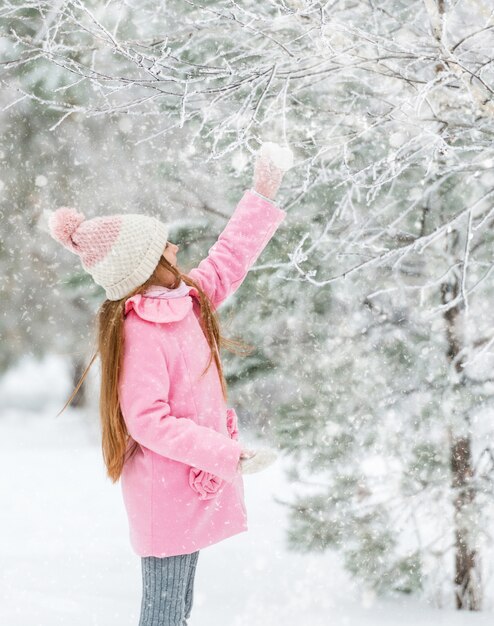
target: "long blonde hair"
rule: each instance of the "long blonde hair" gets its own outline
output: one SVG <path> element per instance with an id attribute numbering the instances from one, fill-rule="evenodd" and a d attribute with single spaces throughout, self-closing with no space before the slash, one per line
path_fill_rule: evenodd
<path id="1" fill-rule="evenodd" d="M 131 296 L 144 292 L 150 285 L 159 283 L 155 272 L 160 266 L 172 272 L 175 276 L 174 288 L 178 287 L 181 280 L 198 291 L 200 303 L 200 322 L 211 351 L 207 365 L 202 374 L 206 374 L 214 358 L 222 388 L 223 396 L 227 401 L 227 388 L 218 348 L 224 347 L 230 351 L 245 356 L 253 351 L 254 347 L 237 340 L 224 338 L 221 334 L 218 315 L 207 295 L 196 282 L 173 265 L 162 255 L 155 270 L 148 280 L 121 299 L 114 301 L 106 299 L 101 305 L 96 316 L 96 331 L 97 347 L 72 394 L 58 415 L 70 404 L 87 375 L 96 357 L 100 354 L 101 368 L 100 398 L 99 402 L 102 452 L 108 475 L 113 483 L 119 479 L 125 462 L 135 454 L 139 448 L 139 444 L 132 440 L 127 430 L 121 410 L 118 395 L 118 385 L 119 375 L 123 366 L 124 338 L 123 326 L 125 301 Z"/>

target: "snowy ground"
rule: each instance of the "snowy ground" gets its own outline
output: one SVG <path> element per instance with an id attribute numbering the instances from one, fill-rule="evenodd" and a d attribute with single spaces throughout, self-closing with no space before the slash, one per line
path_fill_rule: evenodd
<path id="1" fill-rule="evenodd" d="M 0 625 L 8 626 L 137 626 L 141 594 L 140 559 L 131 551 L 128 541 L 127 523 L 119 486 L 106 479 L 101 457 L 94 413 L 70 410 L 55 418 L 66 397 L 67 383 L 58 361 L 45 361 L 42 371 L 28 363 L 0 383 L 0 491 L 2 498 L 0 560 Z M 194 602 L 190 626 L 344 626 L 397 625 L 442 626 L 486 625 L 492 622 L 492 609 L 479 613 L 461 613 L 430 608 L 413 599 L 381 600 L 359 591 L 342 569 L 339 557 L 331 553 L 306 555 L 289 553 L 284 546 L 285 510 L 271 500 L 274 493 L 289 498 L 290 488 L 284 477 L 282 461 L 262 473 L 245 476 L 246 501 L 249 518 L 249 531 L 200 551 L 195 581 Z M 242 439 L 247 446 L 256 442 L 250 434 L 242 431 Z"/>

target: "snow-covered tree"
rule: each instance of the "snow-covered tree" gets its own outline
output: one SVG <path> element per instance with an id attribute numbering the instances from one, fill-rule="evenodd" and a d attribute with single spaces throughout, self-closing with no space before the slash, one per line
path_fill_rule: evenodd
<path id="1" fill-rule="evenodd" d="M 358 0 L 324 3 L 299 0 L 200 3 L 144 1 L 139 4 L 71 1 L 5 0 L 0 11 L 8 46 L 4 80 L 19 93 L 5 104 L 13 109 L 32 101 L 56 118 L 49 128 L 63 129 L 74 120 L 118 120 L 127 127 L 132 149 L 165 141 L 179 168 L 166 170 L 166 179 L 188 187 L 188 197 L 208 195 L 208 185 L 195 183 L 213 170 L 225 187 L 211 191 L 202 208 L 232 205 L 241 188 L 250 184 L 250 158 L 262 140 L 289 141 L 298 159 L 280 194 L 280 203 L 289 213 L 289 221 L 235 298 L 237 314 L 231 329 L 262 349 L 242 361 L 227 355 L 230 375 L 254 423 L 265 426 L 294 461 L 293 478 L 300 491 L 289 505 L 293 519 L 288 539 L 295 549 L 341 548 L 350 569 L 377 590 L 425 591 L 443 605 L 453 598 L 457 608 L 481 609 L 483 583 L 488 571 L 489 525 L 492 521 L 491 375 L 493 333 L 487 310 L 493 294 L 491 281 L 494 180 L 493 11 L 488 0 Z M 41 89 L 18 82 L 28 67 L 56 68 L 59 82 Z M 143 171 L 143 161 L 135 164 L 135 175 Z"/>

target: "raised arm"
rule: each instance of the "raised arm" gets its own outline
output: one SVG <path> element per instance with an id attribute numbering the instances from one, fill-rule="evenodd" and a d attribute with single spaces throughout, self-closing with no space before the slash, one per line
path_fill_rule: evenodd
<path id="1" fill-rule="evenodd" d="M 253 190 L 246 190 L 224 229 L 215 243 L 210 249 L 206 258 L 201 261 L 197 267 L 187 273 L 198 282 L 201 287 L 207 294 L 216 309 L 229 296 L 235 292 L 244 280 L 248 272 L 266 246 L 281 222 L 286 218 L 286 212 L 277 206 L 270 200 L 260 195 Z"/>
<path id="2" fill-rule="evenodd" d="M 153 451 L 161 455 L 211 473 L 231 483 L 238 469 L 238 464 L 242 447 L 238 441 L 207 427 L 201 426 L 187 416 L 172 416 L 168 399 L 170 380 L 166 359 L 163 349 L 159 326 L 152 323 L 129 320 L 125 331 L 123 369 L 119 378 L 118 389 L 121 410 L 129 433 L 134 440 Z"/>
<path id="3" fill-rule="evenodd" d="M 249 270 L 262 252 L 278 227 L 286 216 L 286 212 L 277 206 L 273 202 L 285 172 L 293 166 L 293 154 L 288 146 L 283 146 L 270 142 L 264 142 L 259 151 L 255 162 L 253 188 L 245 191 L 233 214 L 216 242 L 210 249 L 207 257 L 195 268 L 190 271 L 189 275 L 200 284 L 216 308 L 241 285 Z"/>

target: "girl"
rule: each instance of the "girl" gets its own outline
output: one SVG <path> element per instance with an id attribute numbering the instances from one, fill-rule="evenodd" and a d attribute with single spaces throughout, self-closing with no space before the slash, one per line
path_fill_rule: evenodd
<path id="1" fill-rule="evenodd" d="M 98 348 L 67 404 L 72 400 L 98 353 L 101 361 L 100 409 L 103 456 L 109 477 L 115 483 L 120 477 L 132 548 L 141 558 L 143 589 L 139 626 L 183 626 L 191 613 L 195 571 L 200 549 L 248 530 L 242 475 L 244 463 L 251 462 L 256 452 L 244 449 L 239 441 L 235 408 L 226 406 L 227 393 L 219 352 L 222 345 L 233 351 L 246 344 L 221 337 L 216 310 L 239 286 L 287 214 L 273 203 L 287 166 L 263 146 L 255 164 L 253 190 L 246 190 L 224 230 L 199 265 L 185 275 L 176 264 L 179 246 L 168 240 L 168 226 L 157 219 L 139 214 L 121 214 L 87 219 L 76 210 L 64 207 L 45 213 L 48 231 L 59 243 L 80 256 L 83 268 L 104 288 L 107 298 L 98 310 Z"/>

